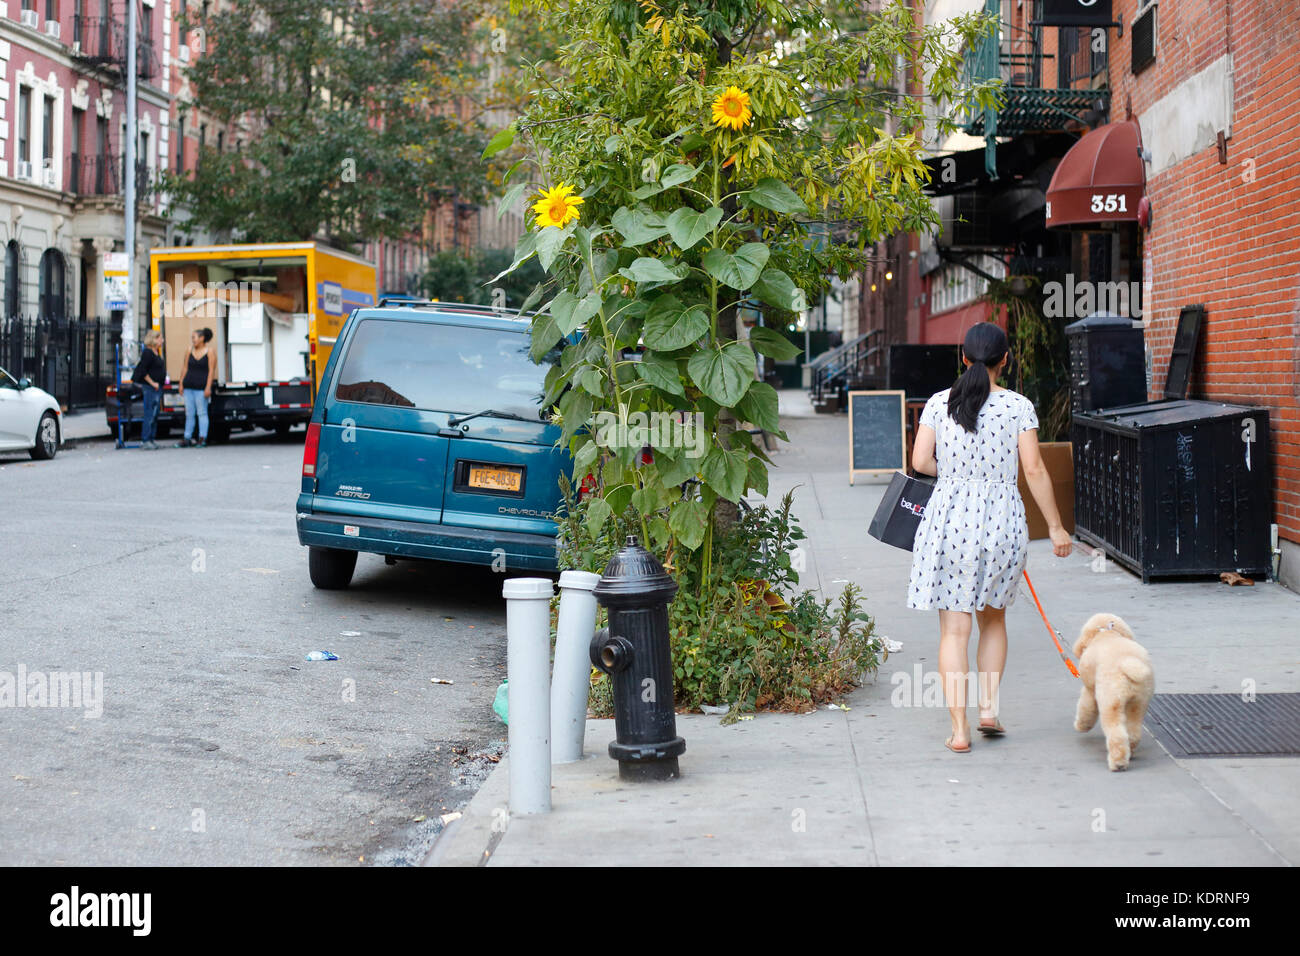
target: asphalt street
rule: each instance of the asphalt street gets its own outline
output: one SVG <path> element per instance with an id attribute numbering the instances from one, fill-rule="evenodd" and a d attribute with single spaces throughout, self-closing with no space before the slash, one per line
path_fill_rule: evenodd
<path id="1" fill-rule="evenodd" d="M 82 441 L 47 463 L 0 454 L 0 674 L 103 673 L 102 716 L 83 708 L 0 705 L 0 865 L 135 865 L 418 864 L 442 824 L 439 817 L 467 803 L 506 734 L 490 707 L 506 665 L 501 577 L 488 570 L 361 557 L 351 589 L 340 593 L 314 590 L 293 525 L 303 441 L 300 430 L 285 442 L 263 433 L 205 449 L 115 450 L 108 440 Z M 333 651 L 340 661 L 307 662 L 312 650 Z"/>

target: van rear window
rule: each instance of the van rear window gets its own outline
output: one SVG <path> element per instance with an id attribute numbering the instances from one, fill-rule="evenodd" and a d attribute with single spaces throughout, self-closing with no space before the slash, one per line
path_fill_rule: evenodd
<path id="1" fill-rule="evenodd" d="M 547 367 L 534 364 L 528 355 L 530 336 L 515 332 L 430 323 L 367 319 L 358 324 L 337 379 L 336 398 L 343 401 L 462 413 L 492 409 L 536 419 Z"/>

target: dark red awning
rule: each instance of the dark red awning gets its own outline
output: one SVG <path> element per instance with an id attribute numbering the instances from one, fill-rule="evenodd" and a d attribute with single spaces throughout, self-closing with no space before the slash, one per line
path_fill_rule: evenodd
<path id="1" fill-rule="evenodd" d="M 1046 192 L 1046 225 L 1050 227 L 1077 224 L 1137 220 L 1139 203 L 1145 191 L 1145 168 L 1141 153 L 1141 134 L 1136 120 L 1128 120 L 1105 125 L 1089 132 L 1070 148 L 1057 167 Z"/>

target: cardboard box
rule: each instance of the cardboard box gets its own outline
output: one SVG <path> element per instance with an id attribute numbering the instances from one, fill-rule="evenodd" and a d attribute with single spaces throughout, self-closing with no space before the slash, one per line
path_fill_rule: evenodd
<path id="1" fill-rule="evenodd" d="M 1072 534 L 1074 530 L 1074 478 L 1071 442 L 1055 442 L 1051 443 L 1040 443 L 1040 449 L 1044 463 L 1051 477 L 1054 496 L 1065 529 Z M 1018 487 L 1024 503 L 1030 540 L 1049 538 L 1047 523 L 1036 503 L 1021 472 L 1018 478 Z"/>

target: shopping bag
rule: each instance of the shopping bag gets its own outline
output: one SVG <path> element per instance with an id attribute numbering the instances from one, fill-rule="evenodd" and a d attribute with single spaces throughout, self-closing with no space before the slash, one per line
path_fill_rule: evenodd
<path id="1" fill-rule="evenodd" d="M 916 532 L 933 489 L 933 478 L 914 478 L 900 471 L 895 473 L 869 525 L 868 533 L 882 542 L 911 551 Z"/>

